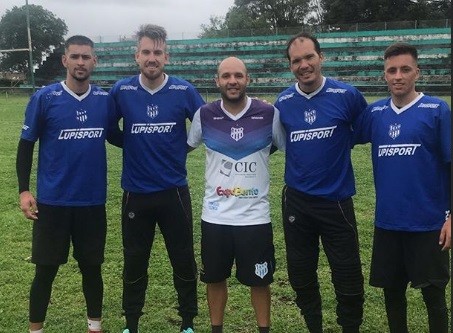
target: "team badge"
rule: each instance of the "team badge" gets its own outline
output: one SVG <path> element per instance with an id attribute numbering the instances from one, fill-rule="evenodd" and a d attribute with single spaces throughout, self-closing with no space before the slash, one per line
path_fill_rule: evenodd
<path id="1" fill-rule="evenodd" d="M 148 105 L 147 108 L 147 115 L 151 118 L 153 119 L 154 118 L 159 114 L 158 110 L 158 106 L 154 105 Z"/>
<path id="2" fill-rule="evenodd" d="M 238 128 L 232 127 L 231 130 L 231 134 L 230 134 L 232 138 L 236 141 L 238 141 L 243 138 L 244 134 L 244 129 L 242 127 Z"/>
<path id="3" fill-rule="evenodd" d="M 304 112 L 304 118 L 305 122 L 309 123 L 311 126 L 316 120 L 316 110 L 309 110 Z"/>
<path id="4" fill-rule="evenodd" d="M 391 138 L 394 139 L 400 135 L 400 132 L 401 124 L 398 124 L 394 123 L 396 124 L 391 124 L 389 127 L 389 131 L 388 133 Z"/>
<path id="5" fill-rule="evenodd" d="M 233 164 L 231 161 L 226 160 L 222 159 L 221 163 L 220 174 L 222 174 L 228 177 L 230 176 L 232 170 Z"/>
<path id="6" fill-rule="evenodd" d="M 268 267 L 267 262 L 263 262 L 265 263 L 259 263 L 255 264 L 255 274 L 261 278 L 262 280 L 268 273 Z"/>
<path id="7" fill-rule="evenodd" d="M 84 123 L 87 119 L 87 111 L 82 109 L 78 109 L 80 110 L 76 110 L 76 119 L 81 122 Z"/>

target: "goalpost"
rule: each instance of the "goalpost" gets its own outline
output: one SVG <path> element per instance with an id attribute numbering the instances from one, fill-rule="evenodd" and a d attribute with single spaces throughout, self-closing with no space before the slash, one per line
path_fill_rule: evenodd
<path id="1" fill-rule="evenodd" d="M 32 50 L 32 44 L 30 26 L 30 20 L 29 9 L 28 0 L 26 0 L 26 22 L 27 26 L 28 44 L 28 48 L 0 50 L 0 53 L 5 52 L 11 52 L 28 51 L 29 53 L 29 67 L 33 92 L 35 92 L 35 84 L 33 67 Z"/>

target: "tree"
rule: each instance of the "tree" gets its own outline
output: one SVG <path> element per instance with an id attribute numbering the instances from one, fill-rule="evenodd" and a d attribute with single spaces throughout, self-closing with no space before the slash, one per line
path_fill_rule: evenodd
<path id="1" fill-rule="evenodd" d="M 226 14 L 224 20 L 218 17 L 211 17 L 209 25 L 201 25 L 202 32 L 199 36 L 200 38 L 215 37 L 236 34 L 246 31 L 248 35 L 253 31 L 261 33 L 268 33 L 277 32 L 279 28 L 296 27 L 306 23 L 312 13 L 313 6 L 311 4 L 312 0 L 235 0 L 235 5 L 231 7 Z"/>
<path id="2" fill-rule="evenodd" d="M 413 21 L 447 19 L 451 16 L 451 0 L 325 0 L 235 0 L 235 5 L 229 9 L 224 19 L 220 17 L 212 17 L 209 25 L 202 25 L 203 32 L 198 36 L 201 38 L 231 36 L 241 34 L 246 31 L 245 35 L 250 35 L 250 31 L 266 34 L 278 32 L 279 28 L 291 28 L 303 25 L 328 25 L 401 21 Z"/>
<path id="3" fill-rule="evenodd" d="M 240 8 L 244 9 L 251 14 L 251 19 L 256 19 L 260 18 L 267 22 L 272 30 L 277 30 L 278 28 L 295 27 L 299 25 L 304 24 L 311 11 L 310 0 L 235 0 L 235 5 Z"/>
<path id="4" fill-rule="evenodd" d="M 41 63 L 42 59 L 44 53 L 48 52 L 51 46 L 58 48 L 64 43 L 64 36 L 68 30 L 66 23 L 51 12 L 38 5 L 29 5 L 30 26 L 32 42 L 33 63 Z M 19 7 L 15 6 L 10 10 L 7 10 L 0 20 L 0 49 L 11 49 L 28 48 L 28 36 L 26 22 L 26 6 Z M 0 64 L 0 69 L 11 71 L 27 72 L 28 68 L 28 62 L 29 56 L 28 52 L 9 52 L 3 54 Z"/>
<path id="5" fill-rule="evenodd" d="M 201 27 L 202 31 L 198 38 L 212 38 L 219 37 L 240 36 L 244 35 L 249 36 L 251 31 L 259 31 L 266 30 L 262 33 L 267 33 L 271 32 L 269 24 L 263 19 L 259 17 L 252 19 L 250 13 L 245 9 L 234 6 L 229 9 L 224 18 L 217 16 L 210 16 L 210 23 L 207 25 L 202 24 Z"/>
<path id="6" fill-rule="evenodd" d="M 227 28 L 226 23 L 224 18 L 220 16 L 212 16 L 208 19 L 210 20 L 209 24 L 201 24 L 201 29 L 202 31 L 198 38 L 211 38 L 218 37 L 224 33 L 226 34 Z"/>
<path id="7" fill-rule="evenodd" d="M 413 1 L 413 5 L 409 8 L 410 12 L 409 14 L 412 20 L 431 20 L 444 19 L 451 18 L 451 0 L 432 0 L 434 1 L 426 0 Z"/>
<path id="8" fill-rule="evenodd" d="M 310 4 L 311 12 L 307 19 L 307 23 L 313 25 L 318 25 L 322 24 L 323 21 L 324 23 L 324 10 L 323 8 L 324 0 L 311 0 Z"/>
<path id="9" fill-rule="evenodd" d="M 355 0 L 320 0 L 323 8 L 324 16 L 323 24 L 360 23 L 399 21 L 429 20 L 444 19 L 449 18 L 451 14 L 451 0 Z"/>
<path id="10" fill-rule="evenodd" d="M 244 35 L 249 36 L 251 31 L 262 34 L 268 34 L 273 31 L 271 27 L 264 17 L 254 14 L 245 8 L 234 6 L 230 10 L 227 14 L 225 19 L 226 25 L 231 35 L 237 36 Z"/>
<path id="11" fill-rule="evenodd" d="M 324 15 L 324 19 L 322 23 L 326 25 L 341 23 L 357 23 L 361 16 L 359 9 L 361 0 L 323 0 L 322 4 Z"/>

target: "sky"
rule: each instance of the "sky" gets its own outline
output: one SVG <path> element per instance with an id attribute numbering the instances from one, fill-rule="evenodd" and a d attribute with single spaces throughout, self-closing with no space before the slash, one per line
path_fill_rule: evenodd
<path id="1" fill-rule="evenodd" d="M 141 24 L 150 23 L 163 26 L 167 31 L 168 39 L 185 39 L 196 38 L 201 31 L 201 24 L 208 25 L 210 16 L 220 16 L 224 17 L 230 7 L 234 5 L 234 0 L 121 0 L 28 0 L 28 4 L 39 5 L 52 12 L 57 17 L 65 21 L 68 27 L 68 36 L 79 34 L 85 35 L 96 41 L 116 41 L 121 36 L 129 37 L 135 34 Z M 0 17 L 15 6 L 20 7 L 26 4 L 26 0 L 0 0 Z"/>

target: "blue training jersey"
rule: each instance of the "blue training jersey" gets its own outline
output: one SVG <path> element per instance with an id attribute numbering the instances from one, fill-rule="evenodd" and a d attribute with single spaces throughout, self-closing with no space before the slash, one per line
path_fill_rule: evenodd
<path id="1" fill-rule="evenodd" d="M 187 185 L 186 159 L 187 155 L 187 138 L 186 119 L 192 120 L 196 110 L 205 103 L 201 96 L 191 84 L 184 80 L 166 75 L 165 80 L 161 86 L 154 90 L 148 88 L 140 82 L 140 75 L 118 81 L 111 90 L 116 106 L 118 119 L 123 119 L 124 144 L 123 149 L 123 165 L 121 185 L 124 190 L 136 193 L 151 193 L 181 186 Z"/>
<path id="2" fill-rule="evenodd" d="M 109 123 L 114 119 L 114 110 L 112 100 L 108 93 L 91 84 L 88 91 L 80 97 L 74 93 L 62 82 L 50 85 L 41 89 L 32 96 L 26 108 L 25 119 L 20 138 L 34 142 L 39 141 L 37 180 L 37 201 L 44 204 L 62 206 L 84 206 L 106 204 L 106 173 L 107 169 L 105 141 Z"/>
<path id="3" fill-rule="evenodd" d="M 345 83 L 328 78 L 323 78 L 323 83 L 320 88 L 310 94 L 306 94 L 300 90 L 297 83 L 281 93 L 278 97 L 275 105 L 280 111 L 280 119 L 286 132 L 286 148 L 285 181 L 288 186 L 309 195 L 320 197 L 330 200 L 344 200 L 355 194 L 355 185 L 351 159 L 352 133 L 352 124 L 367 105 L 365 99 L 357 89 Z"/>
<path id="4" fill-rule="evenodd" d="M 440 230 L 445 220 L 446 212 L 450 210 L 451 121 L 451 113 L 447 104 L 440 99 L 420 94 L 412 103 L 400 109 L 393 104 L 390 98 L 380 100 L 370 105 L 359 120 L 356 132 L 356 143 L 372 142 L 372 157 L 376 197 L 375 225 L 380 228 L 390 230 L 416 232 Z"/>

